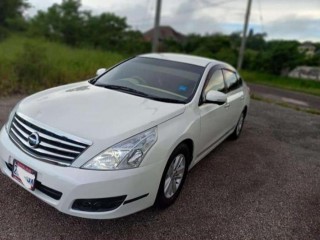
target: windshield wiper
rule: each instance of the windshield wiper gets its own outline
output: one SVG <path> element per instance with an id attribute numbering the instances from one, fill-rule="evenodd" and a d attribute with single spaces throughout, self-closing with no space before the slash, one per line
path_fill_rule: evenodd
<path id="1" fill-rule="evenodd" d="M 187 102 L 179 100 L 175 99 L 166 98 L 151 96 L 149 96 L 150 99 L 163 102 L 172 103 L 184 104 Z"/>
<path id="2" fill-rule="evenodd" d="M 123 92 L 132 93 L 132 94 L 147 98 L 154 100 L 163 102 L 172 103 L 185 104 L 185 102 L 180 100 L 173 99 L 167 98 L 158 97 L 150 95 L 145 93 L 128 87 L 116 85 L 95 85 L 97 86 L 109 89 L 123 91 Z"/>
<path id="3" fill-rule="evenodd" d="M 128 87 L 116 85 L 97 85 L 95 86 L 103 87 L 108 89 L 124 91 L 124 92 L 133 93 L 133 94 L 145 97 L 149 97 L 149 95 L 145 93 Z"/>

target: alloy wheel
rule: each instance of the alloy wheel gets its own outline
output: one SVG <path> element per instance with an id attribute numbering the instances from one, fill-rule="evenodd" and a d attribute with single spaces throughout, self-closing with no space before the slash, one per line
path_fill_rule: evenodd
<path id="1" fill-rule="evenodd" d="M 244 121 L 244 114 L 242 113 L 238 122 L 236 129 L 236 134 L 239 135 L 242 129 Z"/>
<path id="2" fill-rule="evenodd" d="M 164 185 L 164 193 L 166 198 L 170 198 L 176 193 L 180 186 L 183 178 L 184 176 L 186 165 L 186 159 L 184 155 L 182 154 L 178 154 L 171 163 L 166 175 Z"/>

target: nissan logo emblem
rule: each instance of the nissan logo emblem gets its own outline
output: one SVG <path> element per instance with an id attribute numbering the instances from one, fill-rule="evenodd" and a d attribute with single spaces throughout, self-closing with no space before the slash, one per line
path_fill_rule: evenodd
<path id="1" fill-rule="evenodd" d="M 40 143 L 40 138 L 38 134 L 39 133 L 34 132 L 36 133 L 32 133 L 28 138 L 28 142 L 31 147 L 34 148 L 38 147 Z"/>

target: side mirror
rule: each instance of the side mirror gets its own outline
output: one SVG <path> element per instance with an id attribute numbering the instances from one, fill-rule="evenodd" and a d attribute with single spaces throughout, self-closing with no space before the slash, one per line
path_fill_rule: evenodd
<path id="1" fill-rule="evenodd" d="M 227 95 L 221 92 L 213 90 L 212 90 L 208 92 L 205 97 L 205 102 L 207 103 L 211 103 L 221 105 L 225 104 L 227 101 Z"/>
<path id="2" fill-rule="evenodd" d="M 105 68 L 101 68 L 96 71 L 96 76 L 99 76 L 106 72 L 108 70 Z"/>

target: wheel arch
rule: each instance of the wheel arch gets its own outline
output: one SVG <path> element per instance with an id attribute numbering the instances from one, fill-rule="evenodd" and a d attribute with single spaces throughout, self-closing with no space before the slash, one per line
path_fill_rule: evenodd
<path id="1" fill-rule="evenodd" d="M 187 146 L 190 151 L 191 155 L 189 162 L 190 161 L 189 163 L 188 161 L 188 165 L 190 165 L 193 159 L 194 153 L 194 143 L 192 139 L 188 138 L 180 142 L 177 146 L 181 145 L 182 144 L 188 145 Z"/>
<path id="2" fill-rule="evenodd" d="M 246 117 L 248 108 L 246 105 L 243 110 L 244 116 L 245 117 Z"/>

